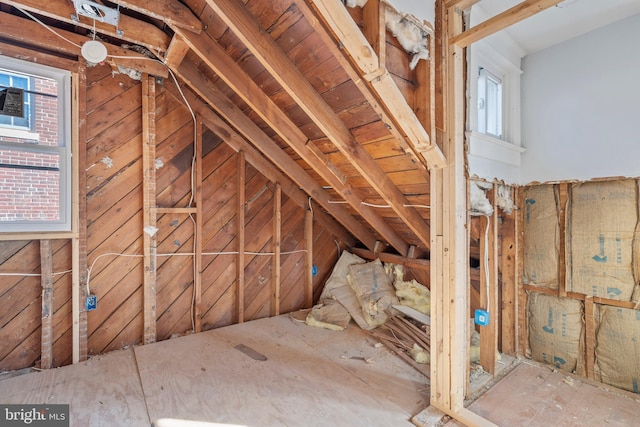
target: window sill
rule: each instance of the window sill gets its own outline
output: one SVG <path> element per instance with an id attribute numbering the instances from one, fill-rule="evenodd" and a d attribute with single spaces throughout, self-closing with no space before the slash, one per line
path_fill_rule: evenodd
<path id="1" fill-rule="evenodd" d="M 467 139 L 469 143 L 469 155 L 496 161 L 511 165 L 517 166 L 521 166 L 521 154 L 525 152 L 525 148 L 510 143 L 488 135 L 473 131 L 466 132 Z"/>
<path id="2" fill-rule="evenodd" d="M 0 128 L 0 137 L 7 137 L 12 138 L 32 140 L 39 141 L 39 134 L 37 133 L 21 129 L 5 128 Z"/>

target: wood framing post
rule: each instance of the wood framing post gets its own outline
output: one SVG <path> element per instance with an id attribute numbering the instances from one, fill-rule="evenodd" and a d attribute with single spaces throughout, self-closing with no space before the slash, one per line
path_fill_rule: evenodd
<path id="1" fill-rule="evenodd" d="M 305 308 L 311 308 L 313 304 L 313 272 L 312 274 L 313 266 L 313 210 L 305 210 L 305 221 L 304 225 L 305 235 L 305 277 L 304 304 Z"/>
<path id="2" fill-rule="evenodd" d="M 195 159 L 194 165 L 195 169 L 194 198 L 196 205 L 196 212 L 194 236 L 194 276 L 194 297 L 193 316 L 195 333 L 201 332 L 202 328 L 202 261 L 203 243 L 202 239 L 203 233 L 203 205 L 202 188 L 203 172 L 202 168 L 203 156 L 203 143 L 202 138 L 203 128 L 201 119 L 197 117 L 196 124 Z"/>
<path id="3" fill-rule="evenodd" d="M 557 185 L 557 191 L 556 195 L 557 199 L 558 209 L 559 232 L 558 265 L 558 270 L 557 274 L 558 280 L 558 295 L 562 297 L 567 297 L 566 266 L 566 235 L 568 201 L 570 197 L 570 187 L 568 183 L 561 183 Z"/>
<path id="4" fill-rule="evenodd" d="M 495 425 L 463 407 L 466 391 L 466 376 L 468 360 L 468 319 L 469 307 L 467 225 L 467 189 L 465 173 L 464 134 L 464 117 L 465 95 L 464 64 L 465 56 L 462 48 L 448 41 L 463 30 L 462 15 L 453 8 L 446 9 L 441 1 L 436 5 L 437 17 L 443 23 L 444 97 L 444 126 L 446 136 L 442 142 L 446 163 L 444 168 L 431 171 L 431 290 L 432 300 L 431 333 L 431 405 L 470 426 L 491 426 Z"/>
<path id="5" fill-rule="evenodd" d="M 489 324 L 480 328 L 481 341 L 480 346 L 480 363 L 486 372 L 495 375 L 497 367 L 496 353 L 498 345 L 498 330 L 500 311 L 498 304 L 498 248 L 497 244 L 498 222 L 498 210 L 496 204 L 496 198 L 497 186 L 494 185 L 494 189 L 490 192 L 490 199 L 494 208 L 492 215 L 484 218 L 486 227 L 484 236 L 480 243 L 481 272 L 480 283 L 481 304 L 485 304 L 485 307 L 489 313 Z"/>
<path id="6" fill-rule="evenodd" d="M 156 170 L 155 166 L 156 140 L 155 124 L 156 120 L 156 94 L 154 77 L 144 73 L 142 80 L 142 129 L 143 133 L 142 144 L 143 190 L 143 239 L 144 267 L 143 290 L 144 299 L 143 306 L 144 318 L 143 343 L 148 344 L 156 341 L 156 269 L 157 265 L 156 252 L 157 239 L 156 218 Z"/>
<path id="7" fill-rule="evenodd" d="M 516 356 L 517 319 L 518 301 L 517 294 L 518 278 L 517 280 L 518 248 L 516 212 L 515 208 L 511 213 L 502 212 L 501 233 L 501 257 L 502 299 L 501 315 L 502 321 L 502 352 L 511 356 Z M 512 200 L 515 200 L 515 193 L 510 188 Z"/>
<path id="8" fill-rule="evenodd" d="M 86 186 L 86 142 L 87 138 L 86 117 L 86 66 L 82 60 L 78 72 L 73 74 L 72 81 L 73 105 L 78 107 L 72 109 L 72 150 L 74 154 L 71 159 L 73 171 L 72 184 L 73 188 L 72 207 L 73 214 L 72 228 L 75 235 L 72 240 L 72 362 L 77 363 L 87 359 L 88 347 L 87 315 L 86 308 L 87 286 L 87 209 Z"/>
<path id="9" fill-rule="evenodd" d="M 282 190 L 280 184 L 276 183 L 275 188 L 273 202 L 273 253 L 274 253 L 272 269 L 272 282 L 273 289 L 271 311 L 271 316 L 276 316 L 280 314 L 281 260 L 281 218 Z"/>
<path id="10" fill-rule="evenodd" d="M 48 369 L 52 368 L 53 361 L 52 352 L 52 346 L 53 326 L 52 322 L 53 308 L 53 273 L 51 245 L 49 240 L 40 240 L 40 247 L 41 271 L 42 299 L 41 330 L 41 369 Z"/>
<path id="11" fill-rule="evenodd" d="M 527 291 L 524 289 L 522 281 L 524 265 L 523 266 L 524 254 L 524 244 L 519 244 L 517 248 L 518 252 L 517 265 L 517 289 L 518 301 L 517 330 L 516 345 L 517 345 L 516 352 L 518 356 L 526 356 L 528 345 L 527 303 L 528 297 Z M 516 218 L 517 240 L 522 243 L 523 241 L 524 210 L 518 210 Z M 516 206 L 524 206 L 524 191 L 522 186 L 516 190 Z"/>
<path id="12" fill-rule="evenodd" d="M 244 297 L 245 275 L 245 179 L 245 153 L 239 150 L 237 160 L 237 236 L 236 236 L 238 248 L 236 281 L 237 283 L 237 297 L 238 323 L 244 323 Z"/>

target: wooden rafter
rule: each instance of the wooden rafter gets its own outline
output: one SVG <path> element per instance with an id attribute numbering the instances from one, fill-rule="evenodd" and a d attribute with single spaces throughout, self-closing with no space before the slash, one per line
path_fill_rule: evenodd
<path id="1" fill-rule="evenodd" d="M 349 130 L 338 116 L 315 90 L 271 37 L 259 27 L 254 18 L 243 4 L 230 0 L 206 0 L 209 5 L 275 79 L 332 142 L 346 157 L 360 174 L 395 212 L 400 218 L 427 248 L 430 244 L 429 226 L 414 208 L 410 207 L 406 198 L 365 149 L 356 141 Z"/>
<path id="2" fill-rule="evenodd" d="M 403 131 L 393 118 L 392 114 L 399 111 L 390 112 L 380 101 L 374 94 L 372 87 L 367 83 L 352 65 L 350 61 L 344 54 L 344 44 L 341 42 L 336 42 L 328 32 L 322 27 L 317 18 L 316 14 L 306 2 L 299 2 L 298 7 L 311 26 L 317 29 L 316 34 L 324 42 L 326 47 L 341 65 L 349 77 L 353 82 L 370 105 L 389 129 L 390 132 L 400 145 L 403 151 L 411 158 L 413 162 L 424 164 L 426 161 L 422 155 L 416 151 L 415 147 L 407 141 L 413 133 Z M 428 182 L 429 176 L 428 171 L 420 167 L 418 169 L 423 175 Z M 381 63 L 383 57 L 378 56 L 377 60 Z M 351 52 L 352 56 L 358 52 Z M 358 32 L 353 34 L 361 34 L 358 29 Z M 366 49 L 361 50 L 366 53 Z M 369 8 L 373 6 L 366 6 Z"/>
<path id="3" fill-rule="evenodd" d="M 170 41 L 170 36 L 166 34 L 160 29 L 153 25 L 122 14 L 117 28 L 112 25 L 99 22 L 95 22 L 95 28 L 97 32 L 134 43 L 143 45 L 155 53 L 161 53 L 166 52 Z M 72 2 L 67 0 L 2 0 L 1 2 L 35 13 L 90 30 L 94 30 L 94 21 L 86 17 L 80 17 L 77 21 L 72 18 L 76 13 Z"/>
<path id="4" fill-rule="evenodd" d="M 73 43 L 69 43 L 51 32 L 45 30 L 37 23 L 29 19 L 24 19 L 8 13 L 0 12 L 0 26 L 3 31 L 3 37 L 14 42 L 34 46 L 44 46 L 51 51 L 70 55 L 79 56 L 83 44 L 91 38 L 56 28 L 57 33 Z M 168 77 L 167 68 L 161 63 L 141 58 L 141 54 L 115 45 L 103 42 L 110 57 L 106 61 L 116 66 L 129 68 L 160 77 Z"/>
<path id="5" fill-rule="evenodd" d="M 179 66 L 189 50 L 189 46 L 184 42 L 183 38 L 178 35 L 174 35 L 171 41 L 165 57 L 165 62 L 168 66 L 173 67 Z"/>
<path id="6" fill-rule="evenodd" d="M 174 27 L 177 27 L 197 33 L 202 32 L 202 25 L 200 21 L 186 6 L 179 2 L 174 0 L 138 0 L 134 1 L 120 0 L 111 0 L 115 3 L 135 11 L 143 13 L 151 17 L 161 20 Z"/>
<path id="7" fill-rule="evenodd" d="M 480 0 L 445 0 L 444 3 L 446 8 L 450 8 L 453 7 L 460 10 L 466 10 L 473 6 L 475 4 L 479 3 Z"/>
<path id="8" fill-rule="evenodd" d="M 445 162 L 443 154 L 440 149 L 432 140 L 433 135 L 429 135 L 401 92 L 388 71 L 384 63 L 384 57 L 380 58 L 371 46 L 369 42 L 341 3 L 331 0 L 312 0 L 322 18 L 337 37 L 338 42 L 328 40 L 327 44 L 336 58 L 341 59 L 344 66 L 344 52 L 348 53 L 359 69 L 358 74 L 354 75 L 355 70 L 349 65 L 345 67 L 353 81 L 357 83 L 359 88 L 375 109 L 385 117 L 385 123 L 393 124 L 392 132 L 401 144 L 405 138 L 409 141 L 407 152 L 414 154 L 431 169 L 436 169 L 444 166 Z M 305 5 L 300 5 L 301 10 L 308 20 L 312 23 L 318 19 L 309 11 Z M 370 89 L 377 94 L 376 102 L 371 102 L 371 97 L 366 95 Z M 320 36 L 326 40 L 325 30 L 319 30 Z M 364 89 L 363 80 L 370 86 Z M 384 25 L 381 29 L 383 34 L 385 30 Z M 374 107 L 379 103 L 381 107 Z"/>
<path id="9" fill-rule="evenodd" d="M 475 42 L 536 14 L 561 2 L 563 0 L 525 0 L 517 5 L 467 30 L 452 38 L 450 42 L 464 48 Z"/>
<path id="10" fill-rule="evenodd" d="M 408 245 L 405 241 L 382 217 L 379 213 L 372 208 L 364 204 L 357 190 L 350 185 L 340 171 L 333 167 L 326 157 L 304 134 L 291 120 L 227 54 L 222 47 L 205 33 L 198 35 L 183 33 L 182 37 L 195 53 L 219 76 L 273 129 L 280 135 L 297 154 L 325 180 L 332 186 L 335 191 L 385 239 L 402 254 L 406 254 Z"/>
<path id="11" fill-rule="evenodd" d="M 308 194 L 350 231 L 368 248 L 373 248 L 376 239 L 366 227 L 352 216 L 340 205 L 332 204 L 330 195 L 294 161 L 249 118 L 218 89 L 210 81 L 206 80 L 199 70 L 192 64 L 185 61 L 179 68 L 173 71 L 178 75 L 216 111 L 237 129 L 246 139 L 250 141 L 270 160 L 289 175 Z"/>

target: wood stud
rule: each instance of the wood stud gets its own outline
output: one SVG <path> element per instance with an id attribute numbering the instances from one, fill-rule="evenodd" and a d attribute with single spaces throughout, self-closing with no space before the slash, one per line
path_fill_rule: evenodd
<path id="1" fill-rule="evenodd" d="M 156 170 L 155 166 L 156 140 L 155 120 L 156 110 L 156 99 L 155 78 L 146 74 L 142 77 L 142 135 L 143 199 L 143 263 L 144 269 L 143 296 L 144 300 L 143 307 L 144 326 L 143 335 L 143 340 L 145 344 L 156 342 L 156 278 L 157 268 L 156 247 L 157 243 L 156 222 L 156 213 L 154 209 L 156 205 Z"/>
<path id="2" fill-rule="evenodd" d="M 53 272 L 51 242 L 48 240 L 40 240 L 40 247 L 41 271 L 42 299 L 41 332 L 41 360 L 40 365 L 41 369 L 49 369 L 53 367 L 52 345 L 53 329 L 53 324 L 52 320 L 53 312 Z"/>

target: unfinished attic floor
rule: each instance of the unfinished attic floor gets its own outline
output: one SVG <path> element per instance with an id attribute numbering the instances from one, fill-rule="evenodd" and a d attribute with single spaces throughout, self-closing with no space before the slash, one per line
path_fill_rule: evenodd
<path id="1" fill-rule="evenodd" d="M 627 427 L 640 425 L 640 396 L 601 385 L 597 386 L 583 381 L 574 376 L 526 361 L 523 361 L 467 408 L 499 426 L 518 427 L 547 427 L 551 426 L 582 427 L 588 426 L 597 427 L 608 426 Z M 454 420 L 445 424 L 446 427 L 456 427 L 464 425 Z"/>
<path id="2" fill-rule="evenodd" d="M 154 421 L 159 427 L 190 425 L 184 420 L 201 421 L 200 426 L 368 426 L 412 426 L 410 419 L 428 405 L 428 379 L 384 347 L 376 348 L 376 340 L 353 324 L 340 333 L 308 326 L 284 315 L 240 324 L 99 356 L 75 365 L 0 380 L 0 403 L 70 404 L 71 426 L 148 426 Z"/>

